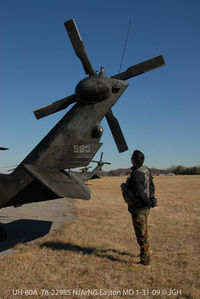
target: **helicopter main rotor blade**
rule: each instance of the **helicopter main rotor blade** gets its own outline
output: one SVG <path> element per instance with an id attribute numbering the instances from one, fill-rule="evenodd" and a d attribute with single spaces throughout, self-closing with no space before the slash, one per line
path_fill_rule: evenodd
<path id="1" fill-rule="evenodd" d="M 93 160 L 90 161 L 92 162 L 98 163 L 102 162 L 103 152 L 102 152 L 100 156 L 100 160 L 99 161 Z"/>
<path id="2" fill-rule="evenodd" d="M 0 147 L 0 150 L 8 150 L 8 148 Z"/>
<path id="3" fill-rule="evenodd" d="M 92 66 L 88 57 L 82 41 L 82 39 L 79 32 L 75 22 L 74 19 L 72 19 L 64 23 L 66 29 L 70 39 L 75 52 L 77 56 L 81 61 L 82 63 L 86 74 L 88 74 L 91 76 L 96 74 Z"/>
<path id="4" fill-rule="evenodd" d="M 111 165 L 111 163 L 102 161 L 103 153 L 103 151 L 100 156 L 100 160 L 99 161 L 93 160 L 90 162 L 94 162 L 99 164 L 97 165 L 102 165 L 106 164 Z"/>
<path id="5" fill-rule="evenodd" d="M 100 163 L 102 161 L 103 153 L 102 151 L 100 158 Z"/>
<path id="6" fill-rule="evenodd" d="M 111 163 L 102 161 L 97 161 L 93 160 L 90 162 L 94 162 L 100 164 L 98 165 L 102 165 L 106 164 L 111 165 Z"/>
<path id="7" fill-rule="evenodd" d="M 126 80 L 138 75 L 139 75 L 152 70 L 154 69 L 162 66 L 166 64 L 162 55 L 159 56 L 158 56 L 149 60 L 147 60 L 143 62 L 128 68 L 125 72 L 120 73 L 113 76 L 111 78 L 115 79 Z"/>
<path id="8" fill-rule="evenodd" d="M 122 132 L 118 121 L 113 114 L 111 108 L 106 115 L 106 118 L 108 122 L 108 124 L 110 128 L 116 144 L 119 152 L 121 152 L 120 153 L 125 151 L 128 150 L 128 147 Z"/>
<path id="9" fill-rule="evenodd" d="M 38 119 L 42 118 L 59 111 L 64 109 L 68 107 L 71 104 L 77 102 L 77 99 L 76 94 L 74 94 L 65 98 L 54 102 L 46 106 L 44 106 L 34 111 L 35 117 Z"/>
<path id="10" fill-rule="evenodd" d="M 106 165 L 111 165 L 111 163 L 102 161 L 101 160 L 100 165 L 108 164 Z"/>

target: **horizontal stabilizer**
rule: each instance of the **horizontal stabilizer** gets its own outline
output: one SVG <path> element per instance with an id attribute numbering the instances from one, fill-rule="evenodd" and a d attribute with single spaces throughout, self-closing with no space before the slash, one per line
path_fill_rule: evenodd
<path id="1" fill-rule="evenodd" d="M 37 166 L 32 165 L 28 164 L 23 164 L 24 167 L 29 174 L 30 175 L 35 179 L 39 181 L 48 188 L 55 193 L 60 197 L 78 198 L 81 199 L 90 199 L 90 190 L 76 174 L 70 173 L 70 174 L 59 171 L 53 168 Z"/>
<path id="2" fill-rule="evenodd" d="M 126 80 L 138 75 L 142 74 L 149 71 L 162 66 L 166 64 L 162 55 L 161 55 L 152 59 L 144 61 L 145 62 L 140 63 L 129 68 L 124 72 L 117 74 L 111 77 L 111 78 L 115 79 Z"/>

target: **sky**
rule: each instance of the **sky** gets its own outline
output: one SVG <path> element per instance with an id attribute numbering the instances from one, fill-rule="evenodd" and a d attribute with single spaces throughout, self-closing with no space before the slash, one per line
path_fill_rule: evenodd
<path id="1" fill-rule="evenodd" d="M 102 151 L 104 160 L 112 163 L 104 166 L 105 170 L 131 167 L 130 158 L 133 150 L 140 149 L 145 155 L 145 164 L 149 166 L 162 169 L 175 165 L 182 165 L 188 167 L 200 165 L 200 140 L 199 136 L 200 126 L 199 74 L 200 66 L 200 0 L 127 0 L 122 1 L 114 0 L 17 0 L 0 0 L 0 140 L 0 146 L 9 148 L 9 151 L 0 151 L 0 172 L 11 166 L 19 164 L 25 157 L 69 110 L 62 111 L 37 121 L 32 111 L 43 106 L 72 94 L 78 82 L 86 76 L 80 61 L 75 55 L 64 26 L 65 21 L 74 18 L 77 24 L 90 60 L 95 70 L 99 70 L 103 65 L 107 76 L 111 76 L 119 72 L 128 26 L 131 20 L 131 25 L 121 69 L 123 71 L 133 65 L 162 54 L 166 62 L 165 66 L 128 80 L 130 84 L 113 108 L 113 112 L 118 119 L 130 150 L 119 154 L 105 119 L 101 122 L 104 132 L 101 141 L 103 145 L 94 157 L 97 161 Z"/>

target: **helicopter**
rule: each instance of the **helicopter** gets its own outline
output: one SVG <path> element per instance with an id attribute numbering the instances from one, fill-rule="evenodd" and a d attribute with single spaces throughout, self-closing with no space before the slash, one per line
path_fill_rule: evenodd
<path id="1" fill-rule="evenodd" d="M 37 119 L 39 119 L 61 110 L 66 109 L 69 105 L 74 104 L 71 108 L 64 116 L 39 143 L 16 168 L 11 174 L 0 174 L 0 208 L 11 206 L 16 207 L 33 202 L 37 202 L 64 197 L 89 200 L 91 195 L 89 188 L 77 174 L 69 171 L 64 171 L 67 169 L 85 167 L 90 163 L 102 144 L 100 140 L 103 134 L 103 129 L 100 124 L 105 116 L 109 126 L 117 147 L 120 153 L 126 151 L 128 147 L 117 119 L 113 116 L 112 108 L 127 88 L 129 84 L 126 80 L 161 66 L 165 64 L 164 60 L 162 55 L 156 57 L 130 67 L 125 71 L 109 77 L 108 78 L 102 66 L 99 74 L 96 73 L 88 57 L 76 24 L 74 19 L 71 19 L 64 24 L 76 56 L 80 59 L 87 77 L 81 80 L 76 86 L 74 94 L 33 111 Z"/>
<path id="2" fill-rule="evenodd" d="M 103 155 L 103 151 L 100 156 L 100 160 L 98 161 L 92 160 L 91 162 L 97 163 L 97 166 L 90 172 L 88 172 L 88 169 L 92 168 L 91 166 L 87 167 L 85 165 L 85 167 L 80 169 L 81 171 L 81 172 L 77 174 L 80 176 L 83 181 L 89 181 L 87 180 L 98 179 L 96 178 L 100 179 L 99 172 L 101 171 L 104 164 L 111 165 L 111 163 L 102 161 Z"/>

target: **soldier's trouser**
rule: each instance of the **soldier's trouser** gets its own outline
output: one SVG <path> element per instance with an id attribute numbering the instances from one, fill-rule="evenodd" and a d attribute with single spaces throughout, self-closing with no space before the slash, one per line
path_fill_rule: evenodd
<path id="1" fill-rule="evenodd" d="M 140 246 L 141 251 L 140 252 L 140 262 L 144 264 L 148 264 L 150 263 L 150 259 L 149 242 L 148 237 L 147 218 L 148 214 L 149 216 L 150 209 L 145 209 L 143 210 L 138 210 L 133 213 L 132 214 L 132 219 L 134 228 L 138 243 Z"/>

